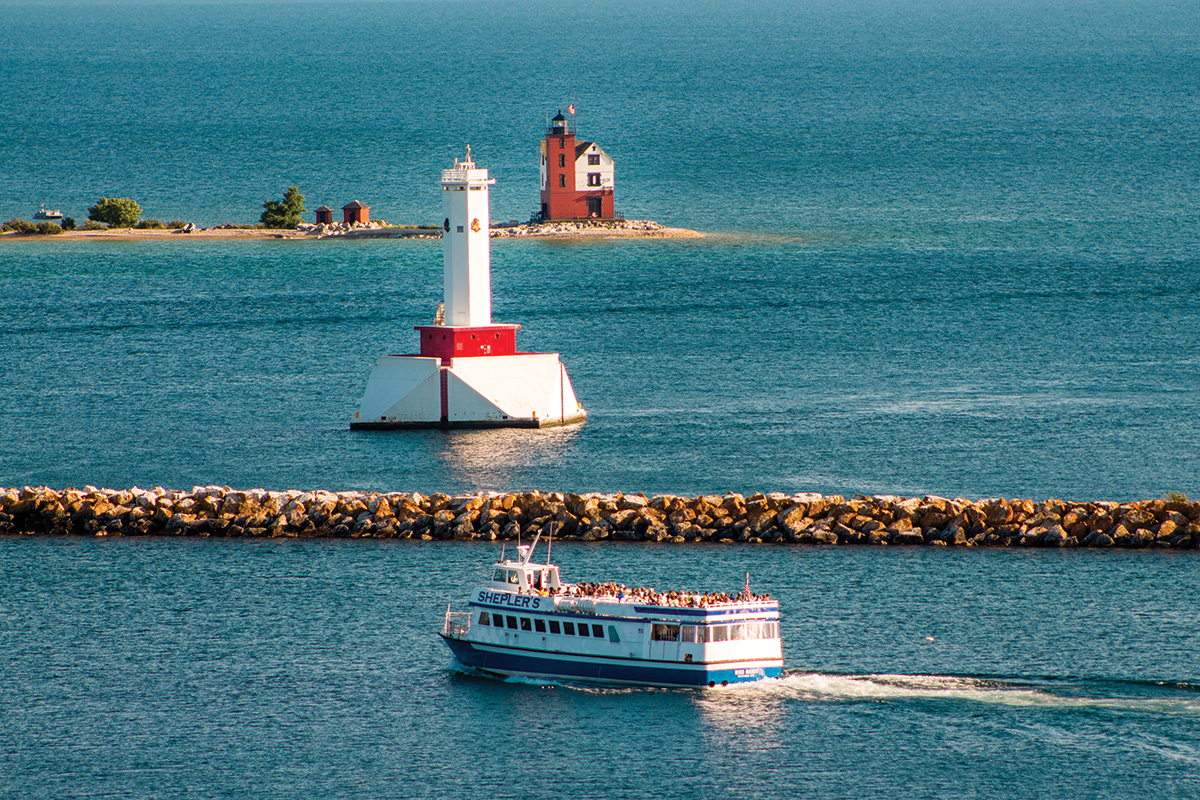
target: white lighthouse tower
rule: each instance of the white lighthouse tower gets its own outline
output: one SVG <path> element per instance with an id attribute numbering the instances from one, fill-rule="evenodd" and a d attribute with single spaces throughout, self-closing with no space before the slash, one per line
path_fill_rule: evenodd
<path id="1" fill-rule="evenodd" d="M 441 183 L 443 197 L 444 319 L 433 325 L 415 326 L 421 337 L 418 355 L 385 355 L 378 358 L 351 429 L 519 427 L 543 427 L 583 422 L 587 416 L 576 396 L 557 353 L 516 353 L 515 335 L 520 325 L 491 323 L 489 186 L 496 182 L 474 164 L 468 146 L 465 160 L 443 171 Z"/>

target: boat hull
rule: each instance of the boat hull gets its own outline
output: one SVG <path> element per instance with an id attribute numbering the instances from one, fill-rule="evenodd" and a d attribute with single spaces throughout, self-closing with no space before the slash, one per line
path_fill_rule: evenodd
<path id="1" fill-rule="evenodd" d="M 642 659 L 613 658 L 549 652 L 478 643 L 440 634 L 458 661 L 465 666 L 487 673 L 505 676 L 525 676 L 594 682 L 662 686 L 699 687 L 740 683 L 781 677 L 783 664 L 778 661 L 751 661 L 716 664 L 694 664 L 653 662 Z"/>

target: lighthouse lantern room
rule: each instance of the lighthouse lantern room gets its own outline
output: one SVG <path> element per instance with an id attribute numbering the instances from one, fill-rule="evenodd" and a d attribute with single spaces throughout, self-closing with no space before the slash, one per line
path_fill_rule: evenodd
<path id="1" fill-rule="evenodd" d="M 517 427 L 543 427 L 583 422 L 586 418 L 557 353 L 516 353 L 515 333 L 521 325 L 492 323 L 491 312 L 489 186 L 496 182 L 474 164 L 468 146 L 466 158 L 442 173 L 443 216 L 444 308 L 433 325 L 416 326 L 420 339 L 419 354 L 379 356 L 351 429 Z"/>

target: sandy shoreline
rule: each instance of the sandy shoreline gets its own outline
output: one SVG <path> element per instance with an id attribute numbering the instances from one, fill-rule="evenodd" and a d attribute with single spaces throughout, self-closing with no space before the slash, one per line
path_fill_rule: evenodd
<path id="1" fill-rule="evenodd" d="M 358 229 L 330 234 L 315 230 L 210 228 L 190 231 L 159 229 L 75 230 L 53 235 L 24 235 L 11 232 L 0 233 L 0 240 L 26 241 L 109 240 L 238 240 L 369 239 L 386 238 L 440 239 L 440 232 L 423 229 L 381 227 Z M 706 235 L 693 230 L 663 226 L 647 221 L 629 221 L 616 224 L 558 223 L 529 224 L 509 227 L 494 227 L 491 232 L 493 239 L 530 238 L 563 239 L 698 238 Z"/>

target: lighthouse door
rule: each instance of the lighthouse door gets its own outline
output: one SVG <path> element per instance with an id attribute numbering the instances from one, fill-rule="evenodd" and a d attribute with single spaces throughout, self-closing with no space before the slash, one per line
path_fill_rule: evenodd
<path id="1" fill-rule="evenodd" d="M 602 203 L 601 198 L 595 197 L 587 198 L 588 217 L 599 217 L 602 212 Z"/>

